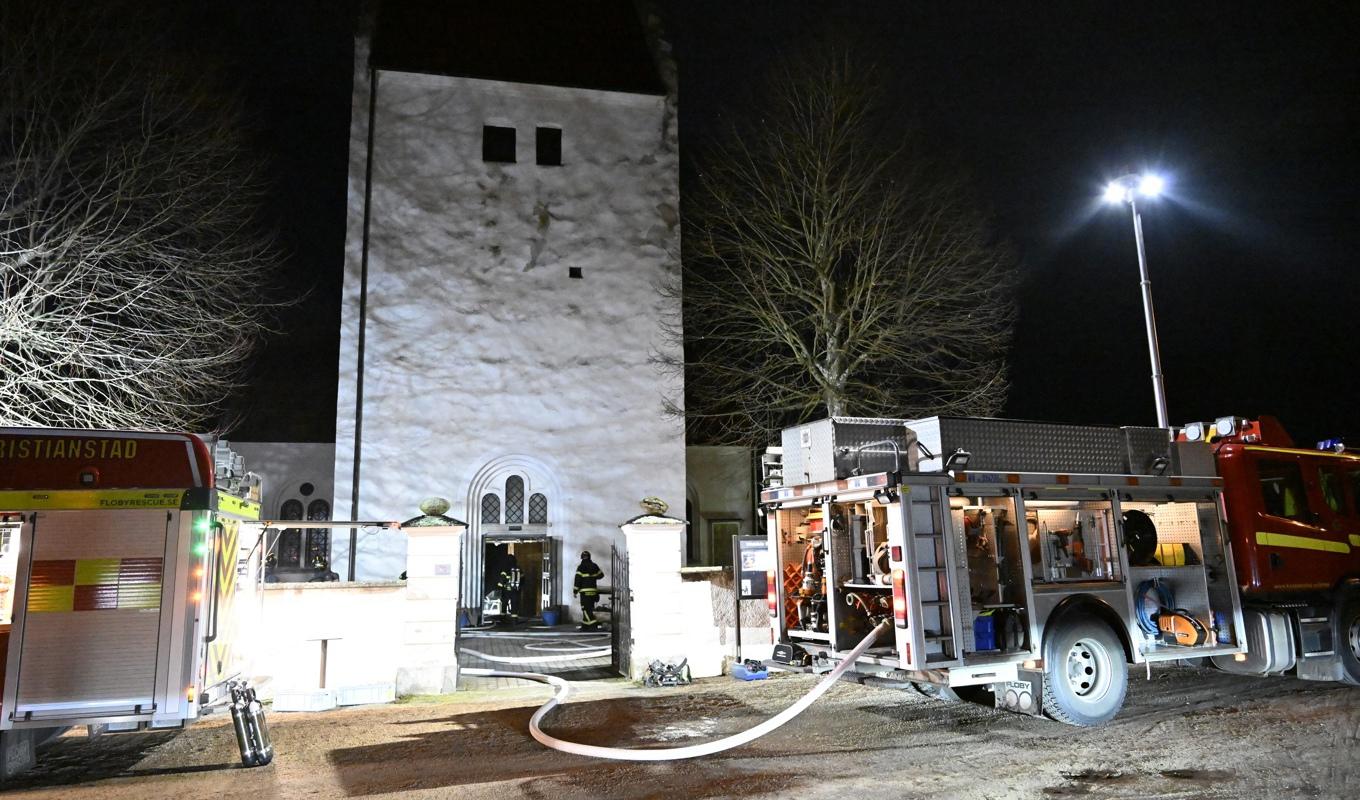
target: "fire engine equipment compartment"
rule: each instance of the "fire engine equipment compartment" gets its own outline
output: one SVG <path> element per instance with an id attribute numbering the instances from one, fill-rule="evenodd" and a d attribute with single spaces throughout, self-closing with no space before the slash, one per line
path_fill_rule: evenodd
<path id="1" fill-rule="evenodd" d="M 1194 656 L 1235 656 L 1243 653 L 1242 615 L 1226 532 L 1219 518 L 1220 482 L 1213 476 L 1180 474 L 1167 430 L 934 418 L 909 424 L 921 428 L 919 472 L 899 458 L 900 471 L 842 475 L 835 448 L 810 448 L 822 463 L 801 465 L 784 483 L 760 492 L 777 565 L 768 578 L 769 606 L 775 635 L 781 642 L 833 660 L 844 659 L 863 632 L 891 618 L 895 641 L 857 655 L 856 672 L 958 689 L 989 688 L 997 706 L 1079 725 L 1097 725 L 1112 719 L 1124 702 L 1128 665 Z M 797 428 L 785 432 L 784 453 L 799 445 Z M 1134 609 L 1136 587 L 1149 581 L 1156 591 L 1139 593 L 1140 605 Z M 801 473 L 832 476 L 816 482 L 797 482 Z M 1159 620 L 1151 629 L 1142 622 L 1145 613 Z"/>
<path id="2" fill-rule="evenodd" d="M 972 620 L 974 641 L 968 652 L 1015 652 L 1028 650 L 1029 617 L 1024 564 L 1029 548 L 1022 543 L 1014 497 L 955 497 L 950 500 L 951 522 L 961 552 L 965 554 L 968 594 L 962 599 L 970 606 L 963 619 Z"/>
<path id="3" fill-rule="evenodd" d="M 869 631 L 892 615 L 892 591 L 888 558 L 888 506 L 870 502 L 832 503 L 777 512 L 779 558 L 784 624 L 793 641 L 829 644 L 832 650 L 845 651 L 854 647 Z M 891 653 L 892 647 L 886 641 L 868 652 Z"/>
<path id="4" fill-rule="evenodd" d="M 1233 573 L 1226 557 L 1224 544 L 1226 536 L 1220 523 L 1218 504 L 1207 499 L 1153 500 L 1131 495 L 1121 502 L 1129 573 L 1129 585 L 1136 588 L 1151 580 L 1170 593 L 1172 607 L 1157 612 L 1183 612 L 1209 632 L 1202 646 L 1211 647 L 1237 639 L 1232 627 L 1234 600 L 1232 587 Z M 1145 639 L 1141 646 L 1145 653 L 1179 649 L 1185 646 L 1185 639 L 1177 641 L 1157 633 Z M 1131 537 L 1130 533 L 1141 529 L 1156 534 Z"/>

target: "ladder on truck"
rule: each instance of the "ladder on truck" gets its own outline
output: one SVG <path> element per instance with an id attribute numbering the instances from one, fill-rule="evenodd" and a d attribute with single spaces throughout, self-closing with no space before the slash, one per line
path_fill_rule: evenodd
<path id="1" fill-rule="evenodd" d="M 904 562 L 906 567 L 908 609 L 906 630 L 908 641 L 904 659 L 909 669 L 926 670 L 962 665 L 962 654 L 971 647 L 971 632 L 962 623 L 961 602 L 968 592 L 966 563 L 961 569 L 959 559 L 965 557 L 961 543 L 946 534 L 947 497 L 941 485 L 919 485 L 903 488 L 902 504 L 906 519 Z"/>

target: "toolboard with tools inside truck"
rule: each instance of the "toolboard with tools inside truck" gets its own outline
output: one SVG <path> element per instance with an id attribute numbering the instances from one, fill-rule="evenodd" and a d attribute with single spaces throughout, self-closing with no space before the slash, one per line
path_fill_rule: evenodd
<path id="1" fill-rule="evenodd" d="M 212 449 L 200 438 L 190 434 L 0 428 L 0 719 L 0 743 L 10 774 L 32 764 L 32 747 L 48 733 L 79 725 L 92 726 L 92 732 L 180 727 L 215 706 L 230 705 L 245 764 L 266 764 L 273 754 L 258 701 L 244 681 L 244 659 L 239 644 L 243 620 L 249 621 L 260 571 L 259 518 L 258 487 L 223 442 Z"/>
<path id="2" fill-rule="evenodd" d="M 1125 696 L 1129 665 L 1200 657 L 1241 658 L 1245 650 L 1244 625 L 1230 539 L 1222 518 L 1222 486 L 1203 443 L 1176 442 L 1169 430 L 936 417 L 919 421 L 831 418 L 784 432 L 781 475 L 823 478 L 805 483 L 779 479 L 760 494 L 775 567 L 766 578 L 777 663 L 818 666 L 839 660 L 886 620 L 890 626 L 854 666 L 864 676 L 915 685 L 924 693 L 979 699 L 999 707 L 1079 725 L 1097 725 L 1116 716 Z M 1144 531 L 1136 551 L 1130 551 L 1129 529 Z"/>

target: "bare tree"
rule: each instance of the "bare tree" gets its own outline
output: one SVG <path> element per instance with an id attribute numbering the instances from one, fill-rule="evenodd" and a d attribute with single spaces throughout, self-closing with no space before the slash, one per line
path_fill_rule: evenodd
<path id="1" fill-rule="evenodd" d="M 25 425 L 197 429 L 215 424 L 220 405 L 261 336 L 267 307 L 258 294 L 275 262 L 271 243 L 253 220 L 261 192 L 244 149 L 238 115 L 233 106 L 120 23 L 117 12 L 19 2 L 6 8 L 0 29 L 0 335 L 0 424 Z"/>
<path id="2" fill-rule="evenodd" d="M 1007 289 L 1014 273 L 1008 250 L 994 243 L 962 177 L 925 153 L 919 138 L 909 132 L 889 140 L 882 123 L 892 115 L 876 104 L 874 82 L 843 58 L 799 68 L 766 88 L 770 104 L 713 151 L 702 163 L 698 196 L 689 206 L 683 291 L 685 360 L 670 363 L 685 372 L 686 402 L 670 409 L 686 418 L 691 442 L 765 444 L 771 431 L 810 418 L 831 415 L 900 416 L 995 413 L 1004 401 L 1007 385 L 1004 357 L 1014 313 Z"/>

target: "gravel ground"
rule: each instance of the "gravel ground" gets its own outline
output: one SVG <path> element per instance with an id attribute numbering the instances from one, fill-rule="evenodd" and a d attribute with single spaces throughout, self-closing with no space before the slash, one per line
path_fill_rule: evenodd
<path id="1" fill-rule="evenodd" d="M 186 732 L 106 736 L 93 742 L 71 734 L 43 748 L 39 770 L 12 784 L 13 796 L 28 798 L 236 798 L 371 797 L 393 794 L 406 798 L 816 798 L 1217 798 L 1354 797 L 1360 789 L 1357 737 L 1360 733 L 1360 689 L 1283 679 L 1246 679 L 1182 667 L 1158 669 L 1150 681 L 1133 675 L 1127 704 L 1118 720 L 1100 729 L 1080 729 L 967 704 L 950 704 L 894 689 L 843 683 L 785 728 L 736 750 L 694 761 L 648 764 L 594 760 L 545 749 L 528 737 L 528 717 L 549 691 L 539 686 L 460 693 L 451 697 L 314 714 L 274 714 L 269 718 L 278 755 L 272 766 L 253 770 L 238 768 L 234 740 L 224 718 L 200 722 Z M 550 733 L 575 741 L 623 747 L 691 743 L 740 731 L 779 711 L 813 685 L 810 676 L 782 675 L 750 684 L 715 678 L 684 689 L 642 689 L 617 681 L 591 681 L 544 725 Z"/>

